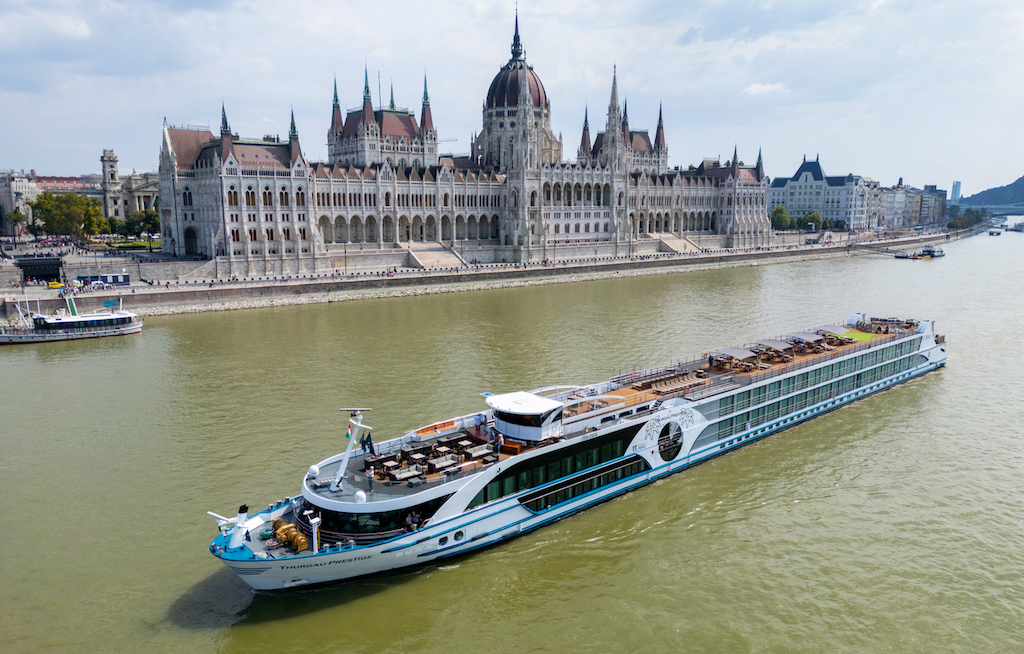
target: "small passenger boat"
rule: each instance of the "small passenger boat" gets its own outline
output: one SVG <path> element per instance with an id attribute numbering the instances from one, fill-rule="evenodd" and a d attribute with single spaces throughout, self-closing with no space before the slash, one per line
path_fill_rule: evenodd
<path id="1" fill-rule="evenodd" d="M 112 310 L 116 302 L 110 301 L 104 304 L 109 310 L 79 313 L 74 298 L 69 296 L 65 298 L 67 308 L 58 309 L 55 314 L 47 315 L 29 310 L 23 311 L 20 305 L 16 305 L 23 327 L 0 330 L 0 345 L 35 343 L 115 336 L 139 333 L 142 329 L 143 323 L 133 312 L 123 310 L 123 305 L 117 310 Z"/>
<path id="2" fill-rule="evenodd" d="M 895 254 L 895 258 L 898 259 L 910 259 L 910 253 L 909 253 L 905 251 L 900 251 Z"/>
<path id="3" fill-rule="evenodd" d="M 251 515 L 245 503 L 233 518 L 212 513 L 220 533 L 209 543 L 210 552 L 254 589 L 269 590 L 339 581 L 457 557 L 548 525 L 587 508 L 944 366 L 947 358 L 945 337 L 935 333 L 933 321 L 870 317 L 855 312 L 845 324 L 831 324 L 689 357 L 656 368 L 616 375 L 604 382 L 484 395 L 487 408 L 468 415 L 445 419 L 371 445 L 371 429 L 362 420 L 368 409 L 352 409 L 346 450 L 310 466 L 299 481 L 300 494 L 272 502 Z"/>
<path id="4" fill-rule="evenodd" d="M 944 257 L 945 253 L 941 247 L 928 245 L 924 247 L 921 253 L 923 257 L 935 258 Z"/>

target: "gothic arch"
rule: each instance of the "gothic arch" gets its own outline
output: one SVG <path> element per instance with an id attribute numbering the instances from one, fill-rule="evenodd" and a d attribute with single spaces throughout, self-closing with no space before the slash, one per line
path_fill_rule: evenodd
<path id="1" fill-rule="evenodd" d="M 330 218 L 325 215 L 320 217 L 318 223 L 323 239 L 323 243 L 325 244 L 333 243 L 334 235 L 333 227 Z"/>

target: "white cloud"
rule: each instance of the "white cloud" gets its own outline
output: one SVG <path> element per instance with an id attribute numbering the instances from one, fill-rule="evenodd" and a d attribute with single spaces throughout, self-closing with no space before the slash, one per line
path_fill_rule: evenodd
<path id="1" fill-rule="evenodd" d="M 788 93 L 789 91 L 784 83 L 765 84 L 759 83 L 752 83 L 743 90 L 744 93 L 754 95 L 780 93 Z"/>
<path id="2" fill-rule="evenodd" d="M 554 0 L 535 7 L 521 7 L 520 28 L 527 55 L 551 97 L 555 131 L 563 134 L 566 157 L 574 155 L 586 105 L 593 131 L 603 127 L 613 65 L 618 64 L 620 96 L 629 100 L 631 127 L 653 129 L 662 103 L 671 165 L 686 165 L 739 144 L 741 158 L 752 160 L 761 145 L 770 175 L 791 175 L 805 154 L 819 153 L 827 171 L 861 173 L 891 185 L 900 175 L 913 184 L 935 183 L 947 189 L 954 178 L 973 191 L 1010 182 L 1023 172 L 1013 153 L 1024 151 L 1024 134 L 1014 128 L 1023 100 L 1024 55 L 1020 39 L 1024 10 L 1009 0 L 987 0 L 977 3 L 880 3 L 869 0 L 805 0 L 768 4 L 763 0 L 701 0 L 683 5 L 676 0 Z M 0 168 L 32 168 L 55 175 L 98 171 L 101 149 L 114 147 L 124 168 L 155 169 L 163 117 L 174 123 L 217 124 L 222 99 L 234 130 L 247 137 L 286 132 L 292 106 L 307 156 L 323 159 L 334 75 L 343 106 L 361 102 L 365 61 L 376 100 L 378 70 L 385 102 L 393 80 L 396 102 L 418 112 L 424 71 L 428 77 L 434 121 L 442 137 L 457 138 L 453 150 L 466 151 L 470 134 L 481 127 L 480 107 L 492 78 L 508 59 L 514 8 L 513 1 L 439 0 L 428 7 L 392 0 L 369 3 L 171 0 L 15 0 L 0 5 Z M 966 163 L 980 159 L 997 165 L 979 168 Z"/>

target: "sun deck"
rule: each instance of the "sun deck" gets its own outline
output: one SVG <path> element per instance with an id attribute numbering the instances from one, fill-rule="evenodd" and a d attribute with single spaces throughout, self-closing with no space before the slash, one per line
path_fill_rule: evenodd
<path id="1" fill-rule="evenodd" d="M 306 484 L 316 495 L 325 499 L 344 502 L 355 502 L 357 491 L 363 491 L 368 502 L 386 500 L 418 493 L 438 485 L 466 478 L 523 451 L 544 444 L 528 444 L 515 441 L 506 442 L 499 453 L 494 451 L 497 434 L 488 425 L 457 427 L 454 424 L 424 435 L 417 430 L 417 437 L 405 444 L 399 440 L 380 443 L 374 456 L 362 450 L 354 451 L 348 463 L 343 485 L 334 492 L 331 487 L 337 473 L 337 461 L 323 468 L 316 477 L 307 478 Z"/>
<path id="2" fill-rule="evenodd" d="M 620 386 L 602 395 L 622 397 L 622 408 L 658 403 L 670 398 L 681 397 L 694 401 L 821 363 L 825 361 L 905 337 L 916 330 L 916 323 L 895 319 L 876 319 L 869 322 L 841 327 L 827 326 L 808 332 L 798 332 L 776 339 L 760 341 L 741 348 L 727 348 L 671 366 L 617 376 L 612 381 Z"/>
<path id="3" fill-rule="evenodd" d="M 665 367 L 619 375 L 604 383 L 583 387 L 553 387 L 532 392 L 555 391 L 547 397 L 564 403 L 562 422 L 564 431 L 561 437 L 538 442 L 525 442 L 505 436 L 501 452 L 494 452 L 497 435 L 485 413 L 439 422 L 378 445 L 374 456 L 362 450 L 354 450 L 349 460 L 343 482 L 337 490 L 331 490 L 342 455 L 324 462 L 318 474 L 305 480 L 306 487 L 319 498 L 341 502 L 384 501 L 419 493 L 438 486 L 462 480 L 524 451 L 546 446 L 584 429 L 582 422 L 600 416 L 602 421 L 654 411 L 668 398 L 681 398 L 696 401 L 886 343 L 906 336 L 916 331 L 917 323 L 895 319 L 875 319 L 853 325 L 839 326 L 829 325 L 747 345 L 742 348 L 726 348 Z"/>

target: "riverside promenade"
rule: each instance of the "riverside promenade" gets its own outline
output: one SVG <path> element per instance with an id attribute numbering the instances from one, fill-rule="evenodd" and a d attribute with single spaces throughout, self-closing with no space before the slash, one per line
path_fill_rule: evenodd
<path id="1" fill-rule="evenodd" d="M 791 245 L 733 250 L 729 249 L 692 253 L 659 253 L 627 258 L 560 261 L 555 265 L 501 263 L 444 269 L 411 269 L 364 271 L 359 273 L 249 280 L 138 281 L 109 290 L 76 294 L 76 306 L 83 311 L 101 308 L 104 302 L 123 299 L 126 307 L 143 316 L 149 316 L 407 296 L 583 281 L 619 276 L 638 276 L 741 266 L 763 265 L 798 260 L 871 255 L 891 256 L 898 250 L 946 242 L 975 234 L 977 229 L 958 232 L 937 232 L 874 240 L 843 241 L 835 244 Z M 41 285 L 28 285 L 24 289 L 6 288 L 0 290 L 0 318 L 13 322 L 18 315 L 13 303 L 29 301 L 33 310 L 47 313 L 65 305 L 58 292 Z"/>

